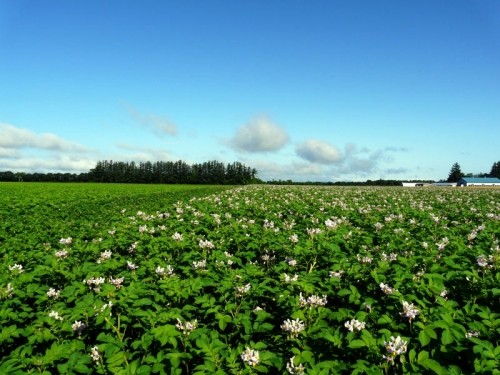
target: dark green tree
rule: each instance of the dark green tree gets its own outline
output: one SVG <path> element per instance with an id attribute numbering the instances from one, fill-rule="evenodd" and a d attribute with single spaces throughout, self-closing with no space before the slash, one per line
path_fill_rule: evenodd
<path id="1" fill-rule="evenodd" d="M 448 177 L 447 182 L 457 182 L 465 175 L 461 172 L 461 168 L 459 164 L 458 163 L 454 163 L 451 169 Z"/>
<path id="2" fill-rule="evenodd" d="M 495 177 L 500 178 L 500 161 L 498 162 L 493 163 L 490 173 L 491 178 L 492 177 Z"/>

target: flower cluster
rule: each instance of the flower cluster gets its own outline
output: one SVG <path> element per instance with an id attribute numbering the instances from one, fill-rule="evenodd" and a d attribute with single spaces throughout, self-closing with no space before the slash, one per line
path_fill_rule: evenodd
<path id="1" fill-rule="evenodd" d="M 405 301 L 402 301 L 403 307 L 403 313 L 400 314 L 410 319 L 410 323 L 412 319 L 413 319 L 420 313 L 419 310 L 414 307 L 414 305 Z"/>
<path id="2" fill-rule="evenodd" d="M 243 286 L 236 286 L 235 288 L 236 292 L 236 296 L 239 297 L 243 296 L 243 295 L 248 293 L 251 288 L 251 284 L 247 283 L 249 284 L 247 284 Z"/>
<path id="3" fill-rule="evenodd" d="M 65 245 L 69 245 L 67 246 L 71 245 L 73 240 L 72 237 L 67 237 L 69 238 L 61 238 L 59 241 L 59 243 Z"/>
<path id="4" fill-rule="evenodd" d="M 124 277 L 117 278 L 113 278 L 111 276 L 108 280 L 110 284 L 114 285 L 117 288 L 115 289 L 120 289 L 123 285 Z"/>
<path id="5" fill-rule="evenodd" d="M 284 280 L 284 282 L 288 283 L 295 282 L 298 280 L 299 275 L 297 274 L 296 274 L 292 276 L 285 273 L 283 274 Z"/>
<path id="6" fill-rule="evenodd" d="M 480 336 L 480 332 L 478 331 L 468 331 L 467 333 L 466 331 L 465 337 L 468 338 L 474 337 L 476 338 Z"/>
<path id="7" fill-rule="evenodd" d="M 355 319 L 352 319 L 352 320 L 345 322 L 344 326 L 351 332 L 358 331 L 360 331 L 365 328 L 365 323 L 363 322 L 361 322 Z"/>
<path id="8" fill-rule="evenodd" d="M 85 330 L 86 326 L 83 322 L 79 321 L 75 321 L 72 325 L 72 330 L 78 334 L 80 336 L 84 330 Z"/>
<path id="9" fill-rule="evenodd" d="M 329 271 L 329 274 L 330 278 L 334 277 L 341 278 L 344 273 L 343 269 L 338 271 Z"/>
<path id="10" fill-rule="evenodd" d="M 95 363 L 98 363 L 100 359 L 101 355 L 100 354 L 97 346 L 93 346 L 91 349 L 91 351 L 90 355 L 92 359 Z"/>
<path id="11" fill-rule="evenodd" d="M 61 249 L 63 250 L 56 251 L 54 254 L 55 257 L 59 259 L 64 259 L 68 257 L 69 256 L 69 252 L 65 249 Z"/>
<path id="12" fill-rule="evenodd" d="M 127 268 L 132 271 L 135 271 L 138 267 L 137 265 L 130 261 L 127 261 Z"/>
<path id="13" fill-rule="evenodd" d="M 248 347 L 246 347 L 245 351 L 241 354 L 241 358 L 245 363 L 246 364 L 251 366 L 255 366 L 259 363 L 260 359 L 259 352 Z"/>
<path id="14" fill-rule="evenodd" d="M 287 337 L 288 339 L 295 338 L 305 329 L 305 325 L 304 322 L 297 318 L 298 319 L 292 320 L 288 319 L 284 321 L 284 323 L 280 326 L 283 331 L 287 332 Z"/>
<path id="15" fill-rule="evenodd" d="M 84 280 L 83 282 L 89 286 L 94 292 L 100 292 L 100 288 L 103 283 L 104 285 L 105 279 L 104 277 L 100 277 L 98 278 L 92 278 Z"/>
<path id="16" fill-rule="evenodd" d="M 286 369 L 289 374 L 296 375 L 304 375 L 305 373 L 305 369 L 303 365 L 302 364 L 296 365 L 294 363 L 294 359 L 295 357 L 294 356 L 290 358 L 286 365 Z"/>
<path id="17" fill-rule="evenodd" d="M 98 265 L 99 264 L 111 258 L 112 254 L 111 250 L 107 250 L 103 252 L 100 255 L 99 259 L 97 261 Z"/>
<path id="18" fill-rule="evenodd" d="M 391 253 L 388 255 L 383 252 L 382 251 L 381 257 L 383 261 L 389 261 L 387 262 L 396 261 L 397 259 L 397 254 L 395 253 Z"/>
<path id="19" fill-rule="evenodd" d="M 206 260 L 203 260 L 199 261 L 193 261 L 192 264 L 193 269 L 198 270 L 205 270 L 207 264 Z"/>
<path id="20" fill-rule="evenodd" d="M 403 340 L 400 336 L 394 338 L 392 335 L 389 342 L 384 342 L 385 347 L 388 353 L 388 356 L 383 355 L 383 358 L 387 360 L 389 362 L 394 362 L 394 358 L 398 355 L 400 355 L 406 352 L 407 350 L 407 346 L 408 342 Z"/>
<path id="21" fill-rule="evenodd" d="M 49 313 L 49 317 L 54 318 L 56 320 L 63 321 L 63 317 L 57 312 L 53 310 Z"/>
<path id="22" fill-rule="evenodd" d="M 56 300 L 59 298 L 61 291 L 59 290 L 53 289 L 55 288 L 50 288 L 48 292 L 47 291 L 47 296 Z"/>
<path id="23" fill-rule="evenodd" d="M 200 239 L 199 242 L 199 247 L 202 249 L 214 249 L 215 246 L 214 245 L 211 241 L 207 240 Z"/>
<path id="24" fill-rule="evenodd" d="M 183 323 L 178 317 L 177 320 L 176 326 L 183 334 L 187 336 L 191 334 L 191 332 L 195 330 L 197 327 L 198 323 L 196 319 L 192 321 L 187 321 Z"/>
<path id="25" fill-rule="evenodd" d="M 481 254 L 477 259 L 477 262 L 479 266 L 484 268 L 486 269 L 490 269 L 494 268 L 494 259 L 493 255 L 489 255 L 488 257 L 485 255 Z"/>
<path id="26" fill-rule="evenodd" d="M 9 270 L 14 273 L 20 274 L 24 272 L 23 266 L 19 264 L 15 264 L 11 266 L 9 266 Z"/>
<path id="27" fill-rule="evenodd" d="M 389 295 L 395 292 L 396 290 L 388 285 L 383 283 L 379 283 L 381 284 L 379 285 L 381 289 L 385 294 Z"/>
<path id="28" fill-rule="evenodd" d="M 4 292 L 3 291 L 1 296 L 0 294 L 0 298 L 4 296 L 2 295 L 5 293 L 5 294 L 8 298 L 12 297 L 14 289 L 11 284 L 12 283 L 8 283 L 6 288 Z"/>
<path id="29" fill-rule="evenodd" d="M 183 235 L 180 233 L 176 232 L 172 235 L 172 239 L 175 241 L 179 242 L 183 240 Z"/>
<path id="30" fill-rule="evenodd" d="M 155 268 L 155 271 L 157 275 L 162 277 L 167 276 L 172 277 L 175 275 L 173 267 L 171 265 L 167 265 L 165 268 L 160 266 L 157 266 L 156 270 Z"/>
<path id="31" fill-rule="evenodd" d="M 314 307 L 325 306 L 327 303 L 327 297 L 328 296 L 324 295 L 321 297 L 314 295 L 309 296 L 307 299 L 302 296 L 302 293 L 300 293 L 299 298 L 299 307 L 304 307 L 306 306 L 310 308 Z"/>

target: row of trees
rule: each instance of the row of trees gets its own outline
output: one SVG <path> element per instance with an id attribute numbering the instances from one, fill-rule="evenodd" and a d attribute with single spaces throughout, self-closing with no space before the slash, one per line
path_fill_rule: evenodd
<path id="1" fill-rule="evenodd" d="M 458 162 L 454 163 L 451 169 L 448 177 L 446 182 L 457 182 L 463 177 L 495 177 L 500 178 L 500 161 L 498 162 L 494 162 L 491 168 L 490 173 L 481 173 L 475 175 L 471 173 L 466 174 L 462 173 L 461 168 Z"/>
<path id="2" fill-rule="evenodd" d="M 26 173 L 0 172 L 0 181 L 52 182 L 101 182 L 124 183 L 206 184 L 245 184 L 259 182 L 256 176 L 257 171 L 238 162 L 230 163 L 226 165 L 217 161 L 212 161 L 190 165 L 182 161 L 170 162 L 115 162 L 106 160 L 97 162 L 96 166 L 87 173 L 74 174 L 68 173 Z"/>

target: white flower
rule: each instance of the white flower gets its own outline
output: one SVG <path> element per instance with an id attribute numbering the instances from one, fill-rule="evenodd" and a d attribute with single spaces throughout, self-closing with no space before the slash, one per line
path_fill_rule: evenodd
<path id="1" fill-rule="evenodd" d="M 389 295 L 395 292 L 396 290 L 394 288 L 390 287 L 386 284 L 382 283 L 380 283 L 380 287 L 383 292 L 388 295 Z"/>
<path id="2" fill-rule="evenodd" d="M 113 285 L 118 289 L 120 289 L 123 285 L 124 277 L 118 278 L 114 278 L 110 277 L 109 279 L 109 283 Z"/>
<path id="3" fill-rule="evenodd" d="M 12 297 L 14 289 L 11 284 L 12 283 L 8 283 L 7 286 L 7 287 L 5 292 L 8 298 Z"/>
<path id="4" fill-rule="evenodd" d="M 11 266 L 9 266 L 9 270 L 12 272 L 19 274 L 24 272 L 23 266 L 19 264 L 15 264 Z"/>
<path id="5" fill-rule="evenodd" d="M 389 342 L 384 342 L 385 347 L 389 355 L 390 356 L 382 356 L 389 362 L 393 362 L 395 357 L 404 353 L 407 351 L 407 346 L 408 342 L 403 340 L 400 336 L 394 338 L 392 335 Z"/>
<path id="6" fill-rule="evenodd" d="M 305 329 L 305 325 L 304 322 L 297 318 L 298 319 L 292 320 L 288 319 L 284 321 L 284 323 L 280 326 L 282 330 L 288 333 L 288 339 L 295 338 Z"/>
<path id="7" fill-rule="evenodd" d="M 306 228 L 306 230 L 309 236 L 313 237 L 315 235 L 322 233 L 322 230 L 319 228 Z"/>
<path id="8" fill-rule="evenodd" d="M 193 261 L 192 263 L 192 267 L 196 270 L 204 270 L 206 267 L 206 260 L 203 260 L 199 261 Z"/>
<path id="9" fill-rule="evenodd" d="M 330 277 L 334 277 L 341 278 L 344 273 L 344 271 L 342 270 L 338 271 L 330 271 L 329 274 Z"/>
<path id="10" fill-rule="evenodd" d="M 59 243 L 66 245 L 70 245 L 72 244 L 72 240 L 74 240 L 70 237 L 66 238 L 61 238 L 59 241 Z"/>
<path id="11" fill-rule="evenodd" d="M 98 278 L 91 278 L 83 281 L 84 283 L 88 285 L 91 289 L 92 290 L 96 292 L 100 292 L 100 286 L 105 283 L 105 279 L 104 277 L 100 277 Z"/>
<path id="12" fill-rule="evenodd" d="M 69 255 L 68 251 L 65 249 L 57 251 L 54 254 L 56 258 L 60 259 L 64 259 L 68 257 Z"/>
<path id="13" fill-rule="evenodd" d="M 287 257 L 285 260 L 288 264 L 289 266 L 294 267 L 296 266 L 297 262 L 295 259 Z"/>
<path id="14" fill-rule="evenodd" d="M 245 364 L 252 366 L 256 366 L 259 362 L 260 361 L 259 352 L 248 347 L 247 346 L 245 350 L 241 355 L 241 357 Z"/>
<path id="15" fill-rule="evenodd" d="M 298 280 L 299 275 L 297 274 L 296 274 L 293 276 L 287 275 L 289 274 L 284 273 L 284 282 L 288 283 L 295 282 Z"/>
<path id="16" fill-rule="evenodd" d="M 208 240 L 204 240 L 200 239 L 199 242 L 199 247 L 202 249 L 213 249 L 215 247 L 213 243 L 212 242 Z"/>
<path id="17" fill-rule="evenodd" d="M 99 259 L 98 258 L 97 263 L 100 263 L 111 258 L 112 254 L 113 253 L 109 250 L 105 250 L 107 251 L 102 252 Z"/>
<path id="18" fill-rule="evenodd" d="M 248 293 L 251 288 L 251 285 L 249 284 L 247 284 L 243 286 L 236 286 L 235 288 L 237 293 L 235 294 L 239 297 L 243 296 L 244 294 Z"/>
<path id="19" fill-rule="evenodd" d="M 101 313 L 102 313 L 107 309 L 109 308 L 110 312 L 109 311 L 109 315 L 111 315 L 111 309 L 113 305 L 112 301 L 109 301 L 109 302 L 103 305 L 99 310 L 98 314 Z M 95 306 L 94 308 L 96 308 Z"/>
<path id="20" fill-rule="evenodd" d="M 286 368 L 289 374 L 296 375 L 304 375 L 305 373 L 305 369 L 303 365 L 302 364 L 296 365 L 294 363 L 294 359 L 295 357 L 294 356 L 290 358 L 286 365 Z"/>
<path id="21" fill-rule="evenodd" d="M 321 297 L 314 295 L 309 296 L 307 299 L 302 296 L 302 293 L 299 294 L 299 307 L 302 307 L 307 306 L 310 308 L 314 307 L 325 306 L 327 303 L 327 297 L 328 296 L 324 295 Z"/>
<path id="22" fill-rule="evenodd" d="M 137 247 L 138 243 L 139 242 L 135 242 L 133 243 L 129 246 L 128 251 L 130 253 L 134 253 Z"/>
<path id="23" fill-rule="evenodd" d="M 61 291 L 59 290 L 53 289 L 55 288 L 50 288 L 48 292 L 47 291 L 47 296 L 52 298 L 54 299 L 58 299 L 60 295 Z"/>
<path id="24" fill-rule="evenodd" d="M 183 235 L 180 233 L 176 232 L 172 235 L 172 239 L 178 242 L 183 240 Z"/>
<path id="25" fill-rule="evenodd" d="M 77 332 L 79 336 L 84 331 L 86 327 L 84 323 L 80 321 L 76 321 L 72 324 L 71 328 L 72 326 L 73 331 Z"/>
<path id="26" fill-rule="evenodd" d="M 411 304 L 405 301 L 402 301 L 403 307 L 403 313 L 400 314 L 403 315 L 408 318 L 409 318 L 410 321 L 416 317 L 420 313 L 418 309 L 415 308 L 413 304 Z"/>
<path id="27" fill-rule="evenodd" d="M 491 255 L 487 256 L 482 254 L 477 258 L 477 262 L 479 266 L 484 268 L 491 269 L 494 267 L 494 257 Z"/>
<path id="28" fill-rule="evenodd" d="M 167 265 L 166 268 L 159 266 L 158 265 L 155 271 L 159 276 L 167 276 L 171 277 L 175 276 L 173 267 L 171 265 Z"/>
<path id="29" fill-rule="evenodd" d="M 58 320 L 62 321 L 63 319 L 61 315 L 57 312 L 53 310 L 49 313 L 49 317 L 56 319 L 54 320 Z"/>
<path id="30" fill-rule="evenodd" d="M 129 261 L 127 261 L 127 267 L 128 269 L 133 271 L 137 269 L 139 267 L 133 263 Z"/>
<path id="31" fill-rule="evenodd" d="M 97 363 L 100 359 L 100 354 L 97 346 L 93 346 L 91 349 L 91 351 L 90 355 L 93 361 Z"/>
<path id="32" fill-rule="evenodd" d="M 355 319 L 352 319 L 352 320 L 345 322 L 344 326 L 351 332 L 358 331 L 360 331 L 365 328 L 365 323 L 363 322 L 361 322 Z"/>
<path id="33" fill-rule="evenodd" d="M 196 319 L 190 322 L 188 321 L 187 320 L 184 324 L 178 317 L 176 326 L 184 335 L 188 335 L 197 328 L 197 324 L 198 324 Z"/>
<path id="34" fill-rule="evenodd" d="M 466 338 L 477 337 L 475 338 L 479 337 L 480 333 L 479 331 L 468 331 L 469 332 L 466 332 L 465 336 Z"/>
<path id="35" fill-rule="evenodd" d="M 298 243 L 299 241 L 298 236 L 297 234 L 293 234 L 290 236 L 289 237 L 290 242 L 294 243 Z"/>

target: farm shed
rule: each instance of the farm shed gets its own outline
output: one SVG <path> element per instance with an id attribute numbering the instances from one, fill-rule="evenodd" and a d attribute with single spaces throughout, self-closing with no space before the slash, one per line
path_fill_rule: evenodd
<path id="1" fill-rule="evenodd" d="M 500 179 L 496 178 L 480 178 L 464 177 L 457 182 L 457 186 L 500 186 Z"/>

